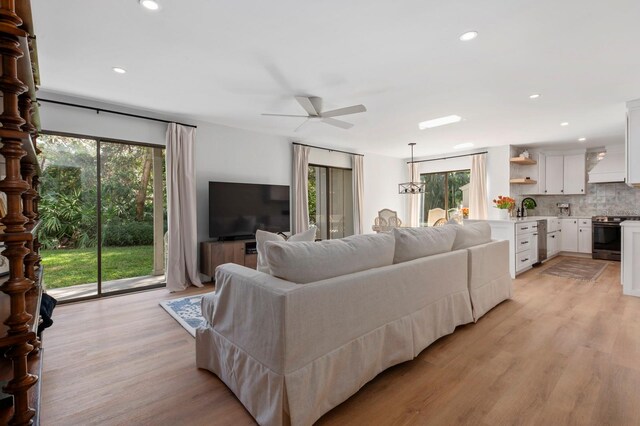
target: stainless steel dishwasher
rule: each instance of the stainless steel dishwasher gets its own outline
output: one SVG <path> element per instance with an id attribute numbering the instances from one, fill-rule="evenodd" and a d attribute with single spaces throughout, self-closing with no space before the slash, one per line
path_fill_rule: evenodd
<path id="1" fill-rule="evenodd" d="M 538 255 L 537 264 L 541 263 L 547 259 L 547 220 L 538 220 L 537 223 Z"/>

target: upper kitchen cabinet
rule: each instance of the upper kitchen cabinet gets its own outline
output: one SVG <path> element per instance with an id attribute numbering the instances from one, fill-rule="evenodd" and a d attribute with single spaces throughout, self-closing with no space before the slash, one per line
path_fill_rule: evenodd
<path id="1" fill-rule="evenodd" d="M 546 186 L 543 192 L 545 194 L 551 195 L 564 193 L 564 156 L 560 155 L 548 155 L 546 158 Z"/>
<path id="2" fill-rule="evenodd" d="M 558 154 L 548 154 L 546 158 L 546 186 L 544 194 L 551 195 L 584 195 L 586 184 L 586 151 Z"/>
<path id="3" fill-rule="evenodd" d="M 586 174 L 586 153 L 578 153 L 580 154 L 564 155 L 563 192 L 565 194 L 585 194 Z"/>
<path id="4" fill-rule="evenodd" d="M 628 185 L 638 188 L 640 188 L 640 167 L 637 166 L 640 164 L 640 99 L 638 99 L 627 103 L 627 121 L 626 144 L 626 180 Z"/>

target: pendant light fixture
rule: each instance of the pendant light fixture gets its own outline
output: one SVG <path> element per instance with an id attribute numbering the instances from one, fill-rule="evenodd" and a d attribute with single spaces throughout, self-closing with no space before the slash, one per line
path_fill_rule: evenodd
<path id="1" fill-rule="evenodd" d="M 410 194 L 408 195 L 417 194 L 421 194 L 426 192 L 426 187 L 425 183 L 421 182 L 414 182 L 413 180 L 415 163 L 414 160 L 414 147 L 417 143 L 410 143 L 408 144 L 411 148 L 410 177 L 410 182 L 402 183 L 399 184 L 399 194 Z"/>

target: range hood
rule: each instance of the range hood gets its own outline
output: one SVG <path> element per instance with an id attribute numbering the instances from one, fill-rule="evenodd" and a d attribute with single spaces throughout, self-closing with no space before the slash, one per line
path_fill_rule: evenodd
<path id="1" fill-rule="evenodd" d="M 624 145 L 606 146 L 606 152 L 604 156 L 593 168 L 589 173 L 589 183 L 600 183 L 625 182 L 626 174 L 625 161 L 626 163 L 625 150 Z"/>

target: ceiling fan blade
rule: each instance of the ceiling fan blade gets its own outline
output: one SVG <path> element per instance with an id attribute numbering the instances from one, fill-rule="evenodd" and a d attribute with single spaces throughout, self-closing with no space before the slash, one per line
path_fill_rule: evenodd
<path id="1" fill-rule="evenodd" d="M 319 114 L 319 110 L 317 110 L 309 97 L 297 96 L 295 98 L 298 102 L 305 110 L 309 115 L 314 116 L 318 116 Z"/>
<path id="2" fill-rule="evenodd" d="M 324 118 L 323 117 L 322 122 L 344 129 L 349 129 L 354 126 L 352 123 L 350 123 L 335 119 L 331 118 Z"/>
<path id="3" fill-rule="evenodd" d="M 310 120 L 307 117 L 307 120 L 306 120 L 295 129 L 294 132 L 297 132 L 304 126 L 308 123 L 309 123 Z"/>
<path id="4" fill-rule="evenodd" d="M 295 115 L 283 114 L 267 113 L 263 113 L 260 115 L 267 116 L 288 117 L 304 118 L 308 118 L 308 116 L 304 115 Z"/>
<path id="5" fill-rule="evenodd" d="M 352 114 L 359 113 L 368 111 L 364 105 L 355 105 L 353 106 L 328 111 L 321 113 L 321 117 L 332 117 Z"/>

